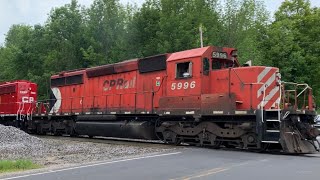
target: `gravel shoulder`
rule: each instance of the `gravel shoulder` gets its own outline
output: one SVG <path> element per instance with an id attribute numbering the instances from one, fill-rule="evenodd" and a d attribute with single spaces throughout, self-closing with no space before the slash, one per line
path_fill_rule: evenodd
<path id="1" fill-rule="evenodd" d="M 140 144 L 134 145 L 119 144 L 110 144 L 90 142 L 84 142 L 61 139 L 48 139 L 46 138 L 41 140 L 49 147 L 41 156 L 37 157 L 31 157 L 35 163 L 47 166 L 49 165 L 68 164 L 72 165 L 77 164 L 87 163 L 99 161 L 110 160 L 118 158 L 149 154 L 152 154 L 166 152 L 173 149 L 164 145 L 161 148 L 158 146 L 151 147 L 150 145 L 146 146 Z"/>
<path id="2" fill-rule="evenodd" d="M 99 142 L 83 139 L 81 141 L 73 140 L 70 138 L 55 138 L 41 137 L 41 138 L 30 135 L 18 129 L 0 125 L 0 159 L 12 160 L 19 159 L 29 159 L 38 164 L 44 167 L 42 170 L 54 169 L 92 163 L 96 162 L 127 158 L 170 152 L 171 152 L 177 149 L 171 146 L 157 144 L 153 145 L 148 143 L 128 143 L 119 141 L 115 144 L 105 143 L 100 138 Z M 40 170 L 32 170 L 26 172 L 37 172 Z M 1 174 L 0 177 L 5 176 L 9 174 Z M 20 174 L 19 172 L 13 174 Z"/>

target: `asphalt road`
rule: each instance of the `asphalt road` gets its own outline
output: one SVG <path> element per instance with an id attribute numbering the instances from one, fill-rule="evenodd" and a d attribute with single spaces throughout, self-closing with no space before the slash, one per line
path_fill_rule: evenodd
<path id="1" fill-rule="evenodd" d="M 13 179 L 40 180 L 62 180 L 66 179 L 71 180 L 127 180 L 127 179 L 134 180 L 182 180 L 197 179 L 234 180 L 238 179 L 249 180 L 253 179 L 264 180 L 274 180 L 281 179 L 300 180 L 319 179 L 320 175 L 320 154 L 316 154 L 299 156 L 272 154 L 266 154 L 227 150 L 218 150 L 190 147 L 182 148 L 177 151 L 163 154 L 104 162 L 97 164 L 92 164 L 65 169 L 61 169 L 34 174 L 28 174 L 5 178 L 8 180 Z"/>

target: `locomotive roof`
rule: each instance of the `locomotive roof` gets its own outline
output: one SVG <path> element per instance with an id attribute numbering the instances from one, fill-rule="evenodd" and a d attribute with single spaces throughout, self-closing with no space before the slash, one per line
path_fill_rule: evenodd
<path id="1" fill-rule="evenodd" d="M 130 59 L 132 60 L 128 60 L 120 62 L 113 64 L 108 64 L 100 66 L 90 68 L 86 69 L 87 76 L 90 77 L 95 77 L 99 76 L 112 74 L 126 72 L 127 72 L 139 69 L 138 68 L 138 64 L 137 66 L 138 59 Z"/>
<path id="2" fill-rule="evenodd" d="M 12 84 L 21 82 L 26 83 L 33 83 L 27 80 L 14 80 L 14 81 L 0 82 L 0 86 L 2 86 Z"/>
<path id="3" fill-rule="evenodd" d="M 65 77 L 78 75 L 86 73 L 89 78 L 94 77 L 112 74 L 127 72 L 139 69 L 140 73 L 157 71 L 166 69 L 166 62 L 182 59 L 198 57 L 202 56 L 206 53 L 211 50 L 221 51 L 225 51 L 229 56 L 234 49 L 232 48 L 210 46 L 205 47 L 188 50 L 177 52 L 170 54 L 169 53 L 163 54 L 147 57 L 127 60 L 112 64 L 107 64 L 93 67 L 84 69 L 79 69 L 67 71 L 64 71 L 50 77 L 53 79 L 61 77 Z M 235 63 L 239 66 L 237 58 Z"/>
<path id="4" fill-rule="evenodd" d="M 55 79 L 56 78 L 65 77 L 69 76 L 80 75 L 84 73 L 85 71 L 85 69 L 79 69 L 75 70 L 65 71 L 60 72 L 57 74 L 51 76 L 51 78 Z"/>
<path id="5" fill-rule="evenodd" d="M 206 46 L 208 47 L 199 48 L 188 50 L 172 53 L 167 60 L 167 61 L 171 61 L 181 59 L 197 57 L 202 56 L 210 47 L 211 46 Z"/>

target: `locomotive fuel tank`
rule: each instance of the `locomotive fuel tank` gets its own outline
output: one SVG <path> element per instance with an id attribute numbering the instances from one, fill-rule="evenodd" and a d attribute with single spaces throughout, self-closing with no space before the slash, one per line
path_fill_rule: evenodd
<path id="1" fill-rule="evenodd" d="M 99 136 L 111 137 L 139 139 L 154 140 L 158 138 L 155 135 L 154 124 L 149 121 L 134 121 L 120 120 L 116 120 L 116 117 L 111 115 L 112 116 L 105 117 L 101 116 L 100 118 L 94 118 L 89 116 L 85 116 L 78 119 L 75 126 L 76 132 L 78 135 Z"/>

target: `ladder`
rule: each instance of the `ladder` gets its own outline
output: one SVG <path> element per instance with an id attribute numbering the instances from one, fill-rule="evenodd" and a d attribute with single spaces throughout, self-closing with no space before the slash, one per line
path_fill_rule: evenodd
<path id="1" fill-rule="evenodd" d="M 268 109 L 270 110 L 266 110 L 262 113 L 264 113 L 263 134 L 262 142 L 267 143 L 279 143 L 280 136 L 281 114 L 281 109 Z"/>
<path id="2" fill-rule="evenodd" d="M 264 86 L 263 93 L 263 97 L 261 109 L 262 113 L 262 141 L 260 142 L 267 143 L 279 143 L 280 138 L 281 118 L 281 112 L 280 105 L 282 92 L 281 83 L 280 81 L 279 96 L 278 109 L 264 109 L 265 101 L 266 95 L 265 97 L 266 90 L 266 86 L 264 83 L 263 88 Z"/>

